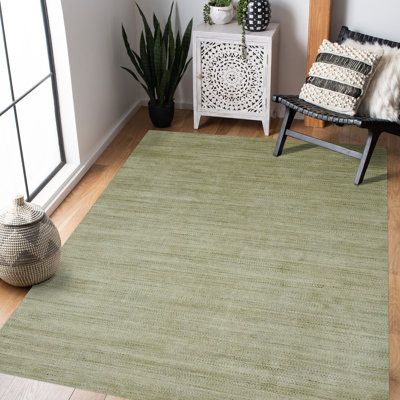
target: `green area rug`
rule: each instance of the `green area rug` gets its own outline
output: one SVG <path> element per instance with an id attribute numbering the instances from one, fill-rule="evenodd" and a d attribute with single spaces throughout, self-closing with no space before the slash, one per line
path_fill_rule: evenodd
<path id="1" fill-rule="evenodd" d="M 386 157 L 384 150 L 377 150 L 365 184 L 356 188 L 352 183 L 358 161 L 306 145 L 289 144 L 283 158 L 272 158 L 273 141 L 202 135 L 149 132 L 64 248 L 62 266 L 55 278 L 31 290 L 23 304 L 0 333 L 0 372 L 112 394 L 136 400 L 332 400 L 381 400 L 388 398 L 387 265 L 387 222 Z"/>

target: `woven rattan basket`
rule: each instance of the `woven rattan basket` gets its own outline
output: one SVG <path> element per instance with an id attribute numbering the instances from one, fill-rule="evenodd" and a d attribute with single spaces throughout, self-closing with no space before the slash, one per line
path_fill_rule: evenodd
<path id="1" fill-rule="evenodd" d="M 0 279 L 14 286 L 25 287 L 31 286 L 42 282 L 48 279 L 54 275 L 60 262 L 61 242 L 59 234 L 56 228 L 50 219 L 40 207 L 29 203 L 25 203 L 23 195 L 15 199 L 11 208 L 0 213 Z"/>

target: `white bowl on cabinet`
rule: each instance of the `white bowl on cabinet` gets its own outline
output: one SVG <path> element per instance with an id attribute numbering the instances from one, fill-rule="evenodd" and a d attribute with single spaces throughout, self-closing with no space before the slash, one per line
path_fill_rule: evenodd
<path id="1" fill-rule="evenodd" d="M 224 7 L 220 7 L 210 6 L 210 17 L 214 24 L 221 25 L 227 24 L 231 22 L 234 16 L 234 12 L 233 5 L 229 5 L 231 6 Z"/>

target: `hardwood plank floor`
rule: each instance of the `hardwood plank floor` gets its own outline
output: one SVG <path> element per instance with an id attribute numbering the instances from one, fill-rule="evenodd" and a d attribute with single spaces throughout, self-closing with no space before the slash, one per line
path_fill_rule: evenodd
<path id="1" fill-rule="evenodd" d="M 106 400 L 127 400 L 119 397 L 112 396 L 108 396 L 107 395 Z"/>
<path id="2" fill-rule="evenodd" d="M 15 377 L 5 389 L 0 397 L 0 400 L 56 400 L 69 400 L 74 390 L 73 388 L 40 382 L 21 378 Z M 0 382 L 1 384 L 1 377 Z"/>
<path id="3" fill-rule="evenodd" d="M 144 107 L 133 118 L 54 213 L 51 217 L 59 229 L 64 244 L 106 188 L 118 171 L 149 129 L 153 129 L 147 117 L 147 111 Z M 388 160 L 389 252 L 389 283 L 390 299 L 389 303 L 390 357 L 390 400 L 400 400 L 400 138 L 383 134 L 380 144 L 388 146 Z M 0 400 L 120 400 L 125 399 L 34 381 L 0 374 Z M 241 121 L 213 118 L 203 118 L 199 133 L 253 137 L 264 137 L 261 123 L 250 121 Z M 339 128 L 332 126 L 324 128 L 305 128 L 301 121 L 296 121 L 293 128 L 317 137 L 342 143 L 363 143 L 366 137 L 364 131 L 351 127 Z M 27 290 L 14 288 L 0 281 L 0 327 L 4 324 L 25 297 Z M 192 112 L 187 110 L 177 110 L 173 126 L 166 130 L 178 132 L 194 132 Z M 278 132 L 280 121 L 274 121 L 272 127 L 274 134 Z"/>
<path id="4" fill-rule="evenodd" d="M 77 389 L 76 389 L 70 398 L 70 400 L 104 400 L 106 399 L 106 395 L 94 393 L 95 392 L 90 392 Z"/>
<path id="5" fill-rule="evenodd" d="M 0 400 L 4 398 L 4 395 L 8 390 L 12 383 L 15 378 L 11 376 L 7 375 L 0 375 Z"/>

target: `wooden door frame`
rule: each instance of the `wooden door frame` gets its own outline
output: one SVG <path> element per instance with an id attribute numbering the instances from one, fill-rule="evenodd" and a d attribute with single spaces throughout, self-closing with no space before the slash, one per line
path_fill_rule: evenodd
<path id="1" fill-rule="evenodd" d="M 309 9 L 308 51 L 307 56 L 307 73 L 314 62 L 318 53 L 318 50 L 321 44 L 324 39 L 329 39 L 332 7 L 332 0 L 310 0 Z M 305 119 L 305 125 L 308 127 L 324 127 L 325 123 L 322 121 L 307 117 Z"/>

